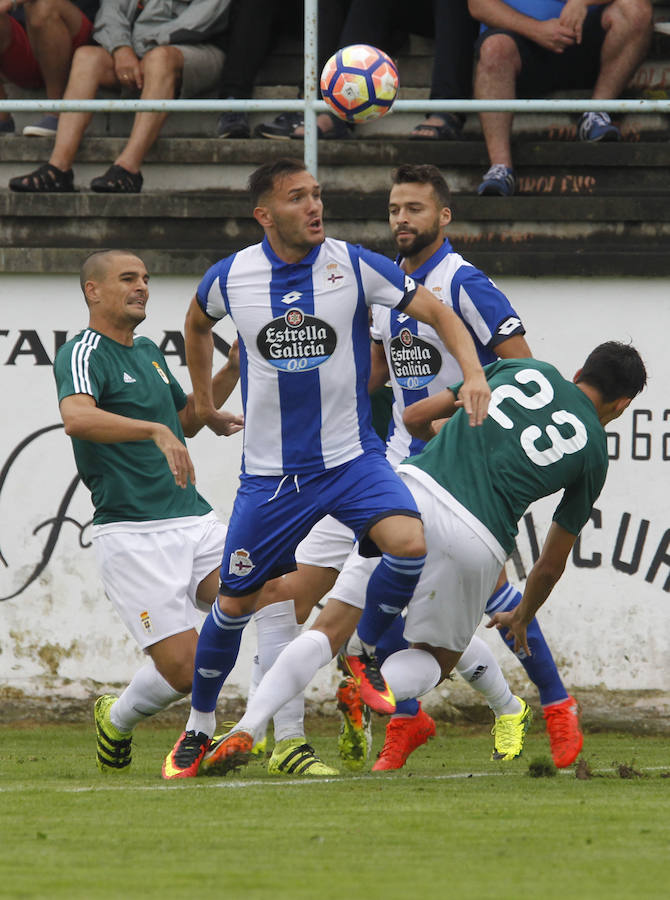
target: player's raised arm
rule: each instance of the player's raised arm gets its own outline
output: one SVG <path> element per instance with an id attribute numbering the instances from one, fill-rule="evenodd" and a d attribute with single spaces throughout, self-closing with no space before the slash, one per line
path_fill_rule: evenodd
<path id="1" fill-rule="evenodd" d="M 526 629 L 550 594 L 562 575 L 569 555 L 576 540 L 576 535 L 569 532 L 557 523 L 553 522 L 538 559 L 529 573 L 522 599 L 519 605 L 511 612 L 496 613 L 487 624 L 488 628 L 508 629 L 514 637 L 514 651 L 524 650 L 530 656 L 527 638 Z"/>
<path id="2" fill-rule="evenodd" d="M 221 394 L 221 383 L 214 384 L 212 377 L 213 345 L 212 329 L 215 322 L 202 311 L 195 295 L 189 307 L 185 322 L 185 338 L 186 358 L 193 389 L 193 399 L 195 415 L 199 421 L 207 425 L 218 435 L 230 435 L 242 429 L 244 423 L 243 417 L 217 410 L 217 402 Z"/>
<path id="3" fill-rule="evenodd" d="M 422 285 L 418 285 L 415 295 L 405 308 L 405 312 L 417 319 L 430 325 L 434 328 L 449 351 L 455 358 L 459 364 L 464 376 L 463 386 L 459 392 L 459 397 L 469 417 L 471 425 L 480 425 L 486 417 L 490 395 L 490 390 L 476 352 L 474 343 L 463 323 L 455 313 L 438 300 Z"/>

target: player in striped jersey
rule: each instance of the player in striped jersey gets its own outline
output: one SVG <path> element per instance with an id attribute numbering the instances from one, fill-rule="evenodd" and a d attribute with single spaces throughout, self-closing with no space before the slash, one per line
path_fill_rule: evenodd
<path id="1" fill-rule="evenodd" d="M 300 162 L 288 158 L 261 167 L 249 178 L 255 217 L 266 233 L 264 240 L 219 262 L 206 273 L 189 308 L 186 326 L 187 354 L 199 416 L 216 431 L 219 417 L 211 401 L 212 326 L 225 315 L 231 315 L 239 334 L 245 428 L 242 474 L 224 549 L 219 597 L 199 636 L 191 712 L 184 732 L 162 766 L 164 778 L 194 777 L 215 729 L 215 708 L 218 695 L 237 658 L 242 630 L 251 617 L 264 582 L 295 568 L 294 548 L 320 518 L 329 513 L 356 532 L 363 554 L 382 557 L 369 580 L 367 602 L 372 607 L 391 604 L 399 611 L 408 603 L 422 570 L 425 544 L 420 518 L 409 492 L 394 473 L 373 430 L 367 389 L 370 371 L 368 309 L 374 304 L 400 309 L 432 325 L 460 364 L 465 376 L 464 400 L 473 426 L 480 425 L 486 414 L 488 390 L 472 339 L 457 316 L 385 258 L 357 246 L 325 237 L 320 186 Z M 364 678 L 379 678 L 373 657 L 363 659 Z"/>
<path id="2" fill-rule="evenodd" d="M 389 221 L 399 254 L 397 264 L 457 312 L 471 334 L 483 365 L 501 358 L 521 358 L 531 356 L 521 320 L 507 298 L 487 276 L 456 253 L 443 233 L 451 218 L 449 189 L 438 168 L 406 165 L 395 170 L 389 201 Z M 405 406 L 437 393 L 461 377 L 458 365 L 432 328 L 400 312 L 377 306 L 373 308 L 371 390 L 391 379 L 394 397 L 392 429 L 387 444 L 387 457 L 393 466 L 422 449 L 425 443 L 411 436 L 401 421 Z M 292 600 L 297 604 L 299 621 L 303 623 L 316 602 L 326 595 L 345 600 L 364 590 L 365 581 L 354 553 L 355 575 L 349 577 L 346 562 L 353 545 L 353 534 L 330 517 L 324 518 L 296 550 L 298 572 L 287 575 L 277 590 L 281 599 L 256 613 L 259 668 L 266 672 L 285 644 L 297 633 Z M 583 746 L 573 700 L 566 691 L 538 623 L 531 626 L 532 655 L 518 654 L 531 680 L 537 685 L 549 729 L 552 752 L 558 765 L 571 764 Z M 476 689 L 483 693 L 496 715 L 494 757 L 512 758 L 519 754 L 528 720 L 526 704 L 513 697 L 489 648 L 477 637 L 457 664 L 457 671 Z M 413 749 L 425 742 L 435 727 L 416 699 L 399 702 L 387 728 L 387 740 L 375 766 L 377 770 L 402 767 Z M 370 738 L 362 723 L 360 695 L 349 679 L 338 688 L 338 703 L 344 718 L 339 744 L 343 763 L 349 768 L 361 768 L 369 752 Z M 521 593 L 507 581 L 504 568 L 487 606 L 487 613 L 513 608 L 521 601 Z M 302 725 L 300 696 L 295 698 L 275 716 L 275 730 L 297 734 Z M 379 660 L 403 646 L 402 621 L 398 619 L 376 648 Z"/>
<path id="3" fill-rule="evenodd" d="M 150 661 L 138 671 L 119 698 L 106 694 L 96 701 L 97 765 L 101 771 L 123 771 L 130 765 L 132 731 L 136 724 L 190 692 L 199 610 L 208 610 L 216 594 L 221 550 L 227 530 L 194 487 L 194 470 L 183 438 L 199 431 L 192 394 L 187 397 L 172 375 L 159 348 L 147 337 L 134 337 L 135 328 L 145 319 L 149 293 L 147 272 L 142 260 L 127 251 L 95 252 L 84 261 L 81 271 L 81 286 L 89 312 L 89 327 L 59 349 L 54 366 L 61 415 L 72 442 L 78 472 L 91 493 L 94 507 L 93 542 L 105 590 L 127 628 Z M 239 371 L 234 358 L 211 380 L 215 404 L 222 405 L 237 382 Z M 222 413 L 229 434 L 242 429 L 242 418 Z"/>

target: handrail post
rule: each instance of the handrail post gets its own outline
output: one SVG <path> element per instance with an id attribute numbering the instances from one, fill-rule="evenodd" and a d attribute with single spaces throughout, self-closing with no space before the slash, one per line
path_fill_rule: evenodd
<path id="1" fill-rule="evenodd" d="M 318 61 L 318 0 L 305 0 L 304 7 L 304 156 L 304 162 L 307 169 L 314 177 L 318 178 L 318 136 L 316 118 L 316 112 L 314 104 L 317 99 Z"/>

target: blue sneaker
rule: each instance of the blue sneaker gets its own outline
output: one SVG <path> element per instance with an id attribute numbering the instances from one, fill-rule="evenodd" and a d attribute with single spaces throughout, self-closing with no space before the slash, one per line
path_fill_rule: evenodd
<path id="1" fill-rule="evenodd" d="M 513 169 L 503 166 L 505 165 L 497 164 L 491 166 L 485 174 L 482 182 L 477 189 L 478 196 L 512 196 L 515 191 L 515 177 Z"/>
<path id="2" fill-rule="evenodd" d="M 0 120 L 0 134 L 15 134 L 15 125 L 13 117 L 10 115 L 8 119 L 4 120 Z"/>
<path id="3" fill-rule="evenodd" d="M 584 112 L 580 118 L 577 131 L 579 141 L 598 142 L 612 142 L 621 140 L 621 133 L 617 127 L 612 123 L 609 115 L 604 112 Z"/>

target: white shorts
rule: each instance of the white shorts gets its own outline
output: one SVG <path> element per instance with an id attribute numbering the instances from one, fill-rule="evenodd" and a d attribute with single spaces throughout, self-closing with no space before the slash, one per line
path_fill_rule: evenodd
<path id="1" fill-rule="evenodd" d="M 427 548 L 427 558 L 421 577 L 407 611 L 404 636 L 411 643 L 421 643 L 456 651 L 465 651 L 483 616 L 486 603 L 494 588 L 501 569 L 501 562 L 496 554 L 472 528 L 426 486 L 411 476 L 409 467 L 401 467 L 399 473 L 412 492 L 422 516 Z"/>
<path id="2" fill-rule="evenodd" d="M 201 626 L 203 612 L 208 612 L 209 606 L 197 603 L 196 592 L 199 584 L 208 575 L 220 567 L 227 528 L 213 512 L 196 519 L 189 518 L 187 526 L 150 532 L 138 531 L 102 533 L 92 538 L 105 591 L 122 620 L 142 650 L 168 637 Z"/>
<path id="3" fill-rule="evenodd" d="M 298 564 L 309 565 L 322 568 L 332 568 L 342 571 L 343 567 L 355 544 L 355 540 L 353 531 L 328 514 L 317 523 L 295 549 L 295 559 Z"/>
<path id="4" fill-rule="evenodd" d="M 407 608 L 404 636 L 411 643 L 422 643 L 457 651 L 465 650 L 482 618 L 486 603 L 495 586 L 501 567 L 500 559 L 475 532 L 456 513 L 402 467 L 399 473 L 412 492 L 422 517 L 427 548 L 426 563 L 412 599 Z M 359 609 L 364 609 L 367 582 L 379 560 L 364 558 L 352 553 L 328 595 Z"/>

